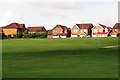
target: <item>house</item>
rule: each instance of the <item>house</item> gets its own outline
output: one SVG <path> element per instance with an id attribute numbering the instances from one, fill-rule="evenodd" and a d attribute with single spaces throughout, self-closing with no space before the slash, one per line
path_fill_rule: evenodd
<path id="1" fill-rule="evenodd" d="M 91 35 L 91 31 L 92 33 L 91 29 L 93 28 L 93 24 L 77 24 L 75 25 L 74 25 L 71 31 L 71 37 L 90 37 Z"/>
<path id="2" fill-rule="evenodd" d="M 110 36 L 110 33 L 112 29 L 111 27 L 104 26 L 106 25 L 99 24 L 99 26 L 94 26 L 92 29 L 92 37 L 106 37 Z"/>
<path id="3" fill-rule="evenodd" d="M 47 33 L 47 31 L 44 26 L 31 26 L 33 27 L 28 27 L 27 29 L 29 33 L 34 33 L 39 32 L 43 32 Z"/>
<path id="4" fill-rule="evenodd" d="M 114 26 L 110 35 L 112 36 L 110 37 L 115 37 L 120 36 L 120 23 L 116 23 Z"/>
<path id="5" fill-rule="evenodd" d="M 12 23 L 8 25 L 3 27 L 2 30 L 3 28 L 3 32 L 5 35 L 9 35 L 14 36 L 15 34 L 24 32 L 25 28 L 26 29 L 24 24 L 14 23 Z"/>
<path id="6" fill-rule="evenodd" d="M 2 39 L 3 31 L 1 26 L 0 29 L 0 39 Z"/>
<path id="7" fill-rule="evenodd" d="M 47 33 L 47 38 L 52 38 L 53 37 L 52 34 L 52 30 L 48 30 Z"/>
<path id="8" fill-rule="evenodd" d="M 71 29 L 66 26 L 61 25 L 57 24 L 59 25 L 56 25 L 53 29 L 48 31 L 47 36 L 49 38 L 66 38 L 71 36 Z"/>
<path id="9" fill-rule="evenodd" d="M 0 29 L 0 33 L 4 32 L 3 31 L 1 26 Z"/>

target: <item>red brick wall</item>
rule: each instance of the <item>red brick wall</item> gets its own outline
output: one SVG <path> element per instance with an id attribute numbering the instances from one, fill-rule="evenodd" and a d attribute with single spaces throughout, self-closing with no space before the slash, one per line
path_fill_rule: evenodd
<path id="1" fill-rule="evenodd" d="M 52 35 L 47 35 L 47 38 L 53 38 Z"/>

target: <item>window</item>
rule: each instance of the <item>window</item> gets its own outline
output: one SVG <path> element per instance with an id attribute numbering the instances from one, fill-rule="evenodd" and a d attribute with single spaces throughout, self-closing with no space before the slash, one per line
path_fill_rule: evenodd
<path id="1" fill-rule="evenodd" d="M 65 33 L 67 33 L 67 30 L 65 30 Z"/>
<path id="2" fill-rule="evenodd" d="M 108 32 L 108 30 L 109 29 L 105 28 L 105 32 Z"/>
<path id="3" fill-rule="evenodd" d="M 117 31 L 117 29 L 114 30 Z"/>
<path id="4" fill-rule="evenodd" d="M 101 30 L 100 28 L 100 32 L 103 32 L 102 28 Z"/>
<path id="5" fill-rule="evenodd" d="M 54 30 L 54 32 L 59 32 L 56 30 Z"/>
<path id="6" fill-rule="evenodd" d="M 74 30 L 75 34 L 77 31 L 78 30 Z"/>
<path id="7" fill-rule="evenodd" d="M 97 33 L 97 29 L 94 29 L 94 32 Z"/>
<path id="8" fill-rule="evenodd" d="M 86 28 L 85 30 L 84 28 L 84 32 L 87 32 Z"/>

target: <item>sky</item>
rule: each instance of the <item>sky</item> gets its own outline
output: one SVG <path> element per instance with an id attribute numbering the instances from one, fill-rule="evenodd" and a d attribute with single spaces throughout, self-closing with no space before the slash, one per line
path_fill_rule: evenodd
<path id="1" fill-rule="evenodd" d="M 97 24 L 99 23 L 104 24 L 107 26 L 113 27 L 118 21 L 118 0 L 0 0 L 0 26 L 4 26 L 9 24 L 13 22 L 23 23 L 27 26 L 25 27 L 36 26 L 45 26 L 46 29 L 51 29 L 57 25 L 58 24 L 64 25 L 69 27 L 71 28 L 76 24 L 87 23 L 91 23 L 95 26 L 99 25 Z"/>

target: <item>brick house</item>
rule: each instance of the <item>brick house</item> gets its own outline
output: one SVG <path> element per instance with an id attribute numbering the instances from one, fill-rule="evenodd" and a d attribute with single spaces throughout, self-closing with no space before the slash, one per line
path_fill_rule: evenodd
<path id="1" fill-rule="evenodd" d="M 91 31 L 92 33 L 91 29 L 93 26 L 93 24 L 77 24 L 75 25 L 74 25 L 71 31 L 71 37 L 90 37 L 91 35 Z"/>
<path id="2" fill-rule="evenodd" d="M 2 30 L 5 35 L 11 35 L 12 36 L 18 33 L 20 33 L 24 32 L 25 28 L 26 29 L 24 24 L 14 23 L 12 23 L 8 25 L 3 27 Z"/>
<path id="3" fill-rule="evenodd" d="M 0 33 L 4 32 L 3 31 L 1 26 L 0 29 Z"/>
<path id="4" fill-rule="evenodd" d="M 43 32 L 47 33 L 47 31 L 44 26 L 31 26 L 33 27 L 28 27 L 27 29 L 29 33 L 34 33 L 39 32 Z"/>
<path id="5" fill-rule="evenodd" d="M 52 30 L 48 30 L 47 33 L 47 38 L 52 38 L 53 37 L 52 34 Z"/>
<path id="6" fill-rule="evenodd" d="M 64 38 L 72 36 L 71 35 L 71 29 L 66 26 L 60 25 L 59 24 L 55 26 L 52 30 L 48 30 L 47 37 L 48 38 Z"/>
<path id="7" fill-rule="evenodd" d="M 3 32 L 2 27 L 0 27 L 0 39 L 2 39 L 2 36 Z"/>
<path id="8" fill-rule="evenodd" d="M 110 35 L 112 36 L 110 37 L 115 37 L 120 36 L 120 23 L 116 23 L 114 26 Z"/>
<path id="9" fill-rule="evenodd" d="M 112 29 L 111 27 L 104 26 L 106 25 L 99 24 L 99 26 L 94 26 L 92 29 L 92 37 L 106 37 L 110 36 L 110 33 Z"/>

